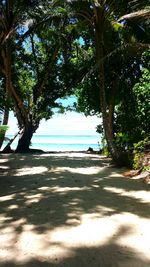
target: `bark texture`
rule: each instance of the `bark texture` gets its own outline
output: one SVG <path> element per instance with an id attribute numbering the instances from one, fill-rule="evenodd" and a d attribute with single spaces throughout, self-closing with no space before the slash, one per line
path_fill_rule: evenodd
<path id="1" fill-rule="evenodd" d="M 31 143 L 31 141 L 34 131 L 32 125 L 33 124 L 29 124 L 26 128 L 25 126 L 23 133 L 22 133 L 18 142 L 17 149 L 16 147 L 16 152 L 20 153 L 21 152 L 29 152 L 29 147 Z"/>

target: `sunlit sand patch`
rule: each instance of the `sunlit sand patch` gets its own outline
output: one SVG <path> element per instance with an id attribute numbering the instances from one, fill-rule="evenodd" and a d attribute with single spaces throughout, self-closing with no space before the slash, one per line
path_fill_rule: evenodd
<path id="1" fill-rule="evenodd" d="M 149 203 L 150 197 L 150 193 L 149 191 L 141 190 L 136 191 L 132 190 L 130 190 L 128 191 L 122 188 L 110 187 L 105 187 L 103 188 L 107 191 L 113 192 L 122 196 L 125 196 L 134 198 L 140 200 L 140 202 L 145 203 Z"/>
<path id="2" fill-rule="evenodd" d="M 10 243 L 13 243 L 14 241 L 15 235 L 16 237 L 15 233 L 14 228 L 13 226 L 8 226 L 10 227 L 6 227 L 2 232 L 0 238 L 0 244 L 3 244 L 3 247 L 7 248 L 8 245 L 9 247 Z"/>
<path id="3" fill-rule="evenodd" d="M 37 194 L 35 194 L 26 196 L 26 204 L 37 203 L 43 198 L 43 195 L 39 193 Z"/>
<path id="4" fill-rule="evenodd" d="M 118 172 L 114 172 L 110 174 L 109 177 L 117 177 L 115 176 L 119 177 L 122 177 L 122 174 L 116 173 Z"/>
<path id="5" fill-rule="evenodd" d="M 60 188 L 62 187 L 55 187 L 51 188 L 52 192 L 63 192 L 78 191 L 82 191 L 87 189 L 89 188 L 85 186 L 81 188 L 79 187 L 66 187 Z"/>
<path id="6" fill-rule="evenodd" d="M 100 186 L 96 184 L 93 184 L 92 187 L 95 188 L 99 188 Z"/>
<path id="7" fill-rule="evenodd" d="M 0 225 L 3 229 L 3 224 L 9 221 L 10 220 L 14 219 L 10 216 L 5 217 L 5 214 L 1 214 L 0 219 Z M 0 232 L 0 234 L 1 234 L 1 233 Z"/>
<path id="8" fill-rule="evenodd" d="M 14 194 L 10 194 L 12 195 L 1 196 L 0 198 L 0 202 L 3 202 L 8 201 L 14 199 L 16 195 Z"/>
<path id="9" fill-rule="evenodd" d="M 149 229 L 150 225 L 150 221 L 149 219 L 141 218 L 138 216 L 131 213 L 123 212 L 122 214 L 118 214 L 113 216 L 112 219 L 117 222 L 124 227 L 128 227 L 130 231 L 124 231 L 124 235 L 123 233 L 117 236 L 117 238 L 115 242 L 120 246 L 131 248 L 131 250 L 135 250 L 135 251 L 138 255 L 142 254 L 145 259 L 150 260 L 150 233 Z"/>
<path id="10" fill-rule="evenodd" d="M 25 225 L 24 224 L 22 233 L 17 236 L 15 230 L 12 226 L 8 229 L 11 231 L 4 233 L 7 235 L 3 235 L 0 240 L 3 244 L 2 249 L 0 247 L 0 262 L 2 263 L 5 259 L 16 262 L 16 263 L 20 263 L 29 261 L 34 257 L 42 259 L 51 258 L 51 261 L 55 260 L 56 256 L 58 259 L 62 257 L 64 258 L 69 256 L 73 256 L 72 248 L 68 248 L 63 245 L 64 244 L 58 245 L 56 244 L 51 242 L 45 234 L 39 234 L 34 230 L 34 226 L 30 225 Z"/>
<path id="11" fill-rule="evenodd" d="M 57 153 L 54 153 L 50 154 L 52 153 L 41 154 L 39 158 L 42 156 L 43 157 L 54 157 L 52 156 L 60 158 L 63 157 L 70 158 L 74 157 L 79 158 L 84 158 L 86 157 L 91 158 L 89 157 L 99 160 L 100 158 L 102 159 L 106 157 L 104 156 L 93 154 L 88 154 L 83 152 L 81 153 L 72 152 L 68 151 L 68 153 L 64 152 L 66 153 L 61 152 Z"/>
<path id="12" fill-rule="evenodd" d="M 108 242 L 112 242 L 119 245 L 123 247 L 125 246 L 135 250 L 135 253 L 138 252 L 145 257 L 145 252 L 149 261 L 150 259 L 150 245 L 149 220 L 143 219 L 139 219 L 138 216 L 135 216 L 129 213 L 124 213 L 115 216 L 110 220 L 107 218 L 101 218 L 97 219 L 92 216 L 88 215 L 81 216 L 81 223 L 79 226 L 68 229 L 64 227 L 58 228 L 50 235 L 51 241 L 59 243 L 65 245 L 65 247 L 72 247 L 77 246 L 81 247 L 84 246 L 89 247 L 103 245 L 107 244 Z M 144 224 L 146 226 L 143 232 Z M 146 249 L 144 248 L 146 243 Z"/>
<path id="13" fill-rule="evenodd" d="M 15 262 L 20 263 L 29 261 L 34 257 L 42 259 L 49 259 L 52 263 L 57 257 L 58 263 L 62 258 L 74 256 L 74 249 L 79 248 L 85 248 L 104 246 L 111 243 L 119 246 L 131 248 L 131 250 L 140 253 L 141 257 L 145 257 L 147 253 L 147 259 L 150 260 L 150 246 L 148 243 L 146 248 L 142 245 L 150 241 L 149 226 L 149 220 L 139 218 L 139 217 L 129 213 L 122 213 L 110 216 L 100 217 L 98 213 L 93 213 L 91 214 L 83 214 L 79 216 L 79 220 L 75 220 L 74 225 L 68 226 L 67 224 L 53 229 L 48 229 L 41 233 L 37 232 L 34 225 L 25 224 L 25 220 L 19 221 L 10 225 L 6 232 L 2 232 L 5 234 L 1 240 L 3 247 L 3 251 L 0 250 L 0 260 L 3 261 L 4 257 Z M 22 231 L 17 237 L 17 233 L 15 230 L 19 223 L 22 225 Z M 70 218 L 73 217 L 74 214 L 70 214 Z M 146 226 L 143 232 L 143 225 Z"/>
<path id="14" fill-rule="evenodd" d="M 58 167 L 54 170 L 57 172 L 61 172 L 59 173 L 64 172 L 66 171 L 70 173 L 85 174 L 91 175 L 94 174 L 98 174 L 100 172 L 101 168 L 99 167 L 93 166 L 95 167 L 86 167 L 78 168 L 62 167 Z"/>
<path id="15" fill-rule="evenodd" d="M 9 159 L 0 159 L 0 163 L 4 163 L 9 161 Z M 2 166 L 1 165 L 1 167 L 2 167 Z"/>
<path id="16" fill-rule="evenodd" d="M 83 247 L 87 246 L 90 247 L 105 243 L 110 237 L 110 229 L 112 234 L 116 230 L 114 226 L 113 228 L 111 222 L 107 222 L 106 219 L 96 220 L 94 215 L 88 215 L 81 216 L 80 223 L 76 226 L 70 227 L 66 226 L 58 227 L 53 230 L 48 230 L 42 234 L 37 234 L 33 227 L 29 225 L 24 225 L 22 233 L 18 237 L 17 241 L 14 245 L 15 231 L 15 227 L 13 234 L 13 229 L 11 225 L 9 236 L 9 241 L 7 236 L 7 240 L 3 240 L 3 249 L 5 250 L 5 254 L 0 254 L 0 258 L 4 256 L 10 260 L 14 260 L 20 262 L 24 262 L 29 260 L 33 257 L 50 257 L 52 262 L 57 256 L 58 262 L 63 256 L 63 258 L 75 255 L 73 251 L 74 247 Z M 103 230 L 105 225 L 105 231 Z"/>
<path id="17" fill-rule="evenodd" d="M 17 174 L 13 175 L 16 176 L 20 176 L 29 175 L 40 174 L 45 172 L 48 171 L 48 168 L 43 166 L 39 166 L 37 167 L 27 168 L 23 168 L 17 171 Z"/>
<path id="18" fill-rule="evenodd" d="M 9 167 L 7 166 L 0 166 L 0 169 L 5 170 L 9 169 Z"/>
<path id="19" fill-rule="evenodd" d="M 43 186 L 41 187 L 39 187 L 38 190 L 45 191 L 51 191 L 51 187 Z"/>
<path id="20" fill-rule="evenodd" d="M 22 218 L 23 219 L 18 220 L 14 222 L 9 223 L 11 224 L 6 223 L 6 227 L 1 230 L 0 239 L 0 245 L 1 243 L 0 250 L 0 262 L 2 262 L 5 257 L 7 260 L 11 260 L 17 258 L 19 255 L 19 251 L 17 252 L 18 249 L 16 249 L 18 240 L 19 233 L 17 232 L 17 228 L 26 223 L 26 220 Z M 7 219 L 8 221 L 8 216 Z"/>
<path id="21" fill-rule="evenodd" d="M 51 242 L 59 243 L 64 245 L 66 247 L 85 247 L 83 246 L 90 247 L 95 246 L 104 245 L 115 232 L 117 228 L 117 226 L 107 219 L 105 218 L 95 218 L 95 216 L 93 215 L 87 214 L 81 216 L 79 225 L 75 227 L 61 227 L 56 229 L 49 234 L 48 232 L 47 235 L 50 238 Z"/>
<path id="22" fill-rule="evenodd" d="M 81 191 L 89 189 L 90 188 L 85 186 L 81 188 L 79 187 L 64 187 L 56 186 L 54 187 L 42 187 L 38 188 L 39 190 L 44 191 L 46 190 L 47 191 L 55 193 L 60 192 L 60 193 L 63 192 L 77 191 Z"/>
<path id="23" fill-rule="evenodd" d="M 89 247 L 103 245 L 107 244 L 108 242 L 112 242 L 122 247 L 126 246 L 142 254 L 144 258 L 145 252 L 147 255 L 147 259 L 150 259 L 150 244 L 149 219 L 142 219 L 135 215 L 128 213 L 120 213 L 122 214 L 112 215 L 110 220 L 107 216 L 102 218 L 98 218 L 98 214 L 88 214 L 82 215 L 80 219 L 80 223 L 78 226 L 69 228 L 65 227 L 61 227 L 50 233 L 49 237 L 51 241 L 65 245 L 65 247 L 73 247 L 75 246 L 80 247 L 84 246 Z M 147 244 L 147 248 L 145 250 L 145 244 Z M 143 232 L 143 226 L 145 227 Z"/>
<path id="24" fill-rule="evenodd" d="M 19 208 L 19 205 L 15 204 L 9 206 L 8 205 L 7 210 L 14 210 Z"/>

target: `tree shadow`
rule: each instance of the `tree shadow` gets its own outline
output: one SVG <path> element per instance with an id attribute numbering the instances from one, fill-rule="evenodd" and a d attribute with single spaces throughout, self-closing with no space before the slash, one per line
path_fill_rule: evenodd
<path id="1" fill-rule="evenodd" d="M 125 246 L 120 246 L 117 241 L 122 237 L 129 233 L 133 230 L 130 226 L 121 226 L 118 230 L 105 244 L 101 245 L 85 247 L 81 246 L 82 247 L 74 247 L 66 248 L 68 253 L 63 256 L 56 256 L 53 258 L 50 257 L 50 255 L 45 258 L 35 257 L 31 257 L 28 261 L 24 262 L 19 261 L 19 259 L 16 259 L 13 261 L 6 260 L 6 261 L 0 264 L 1 267 L 18 267 L 16 266 L 25 267 L 77 267 L 75 266 L 84 267 L 142 267 L 150 267 L 150 260 L 147 260 L 142 254 L 138 253 L 132 249 Z"/>
<path id="2" fill-rule="evenodd" d="M 8 251 L 15 244 L 26 231 L 26 227 L 32 227 L 32 231 L 39 236 L 52 232 L 60 228 L 79 227 L 82 218 L 87 214 L 93 214 L 99 218 L 107 217 L 125 213 L 128 213 L 146 219 L 150 218 L 150 203 L 140 196 L 141 191 L 148 195 L 150 189 L 149 185 L 145 185 L 134 180 L 123 178 L 117 169 L 111 167 L 109 159 L 101 158 L 92 154 L 92 159 L 87 155 L 83 157 L 76 155 L 74 158 L 71 153 L 69 157 L 65 154 L 60 157 L 57 155 L 42 154 L 44 155 L 19 155 L 1 156 L 3 160 L 1 164 L 3 171 L 0 180 L 0 216 L 1 220 L 0 227 L 2 234 L 9 230 L 12 236 L 8 245 Z M 18 266 L 39 266 L 43 267 L 52 266 L 105 266 L 103 267 L 112 266 L 135 266 L 134 261 L 136 266 L 149 266 L 150 262 L 146 262 L 142 257 L 137 257 L 137 252 L 133 251 L 129 248 L 124 248 L 118 244 L 117 239 L 131 229 L 121 226 L 117 233 L 112 236 L 104 245 L 85 247 L 81 246 L 73 247 L 71 256 L 67 255 L 67 258 L 62 259 L 60 263 L 57 259 L 52 261 L 45 259 L 42 261 L 34 258 Z M 17 267 L 17 263 L 5 260 L 0 266 L 7 267 Z M 47 246 L 52 246 L 54 242 L 50 242 Z M 89 259 L 87 263 L 87 254 Z M 127 251 L 129 255 L 126 256 Z"/>

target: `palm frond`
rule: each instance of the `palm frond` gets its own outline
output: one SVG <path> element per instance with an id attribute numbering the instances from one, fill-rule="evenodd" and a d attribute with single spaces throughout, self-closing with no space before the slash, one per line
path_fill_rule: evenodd
<path id="1" fill-rule="evenodd" d="M 135 12 L 130 13 L 120 17 L 118 20 L 118 22 L 125 20 L 132 19 L 137 19 L 142 18 L 146 19 L 150 18 L 150 9 L 142 9 L 144 10 L 140 10 Z"/>
<path id="2" fill-rule="evenodd" d="M 144 52 L 149 50 L 150 48 L 150 44 L 146 44 L 135 42 L 137 43 L 127 43 L 115 49 L 105 56 L 100 60 L 92 67 L 91 67 L 90 71 L 89 71 L 83 76 L 82 81 L 86 80 L 88 77 L 98 69 L 99 65 L 107 60 L 110 60 L 112 58 L 122 54 L 124 58 L 126 55 L 130 55 L 132 56 L 137 55 L 135 56 L 143 54 Z"/>

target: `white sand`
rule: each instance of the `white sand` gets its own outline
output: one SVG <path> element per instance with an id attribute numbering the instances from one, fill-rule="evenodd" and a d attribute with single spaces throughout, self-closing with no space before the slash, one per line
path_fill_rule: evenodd
<path id="1" fill-rule="evenodd" d="M 141 181 L 127 179 L 120 174 L 124 171 L 110 166 L 109 159 L 96 155 L 80 153 L 61 153 L 57 154 L 52 154 L 0 155 L 0 267 L 14 267 L 18 266 L 29 267 L 145 267 L 150 267 L 150 185 L 142 183 Z"/>

